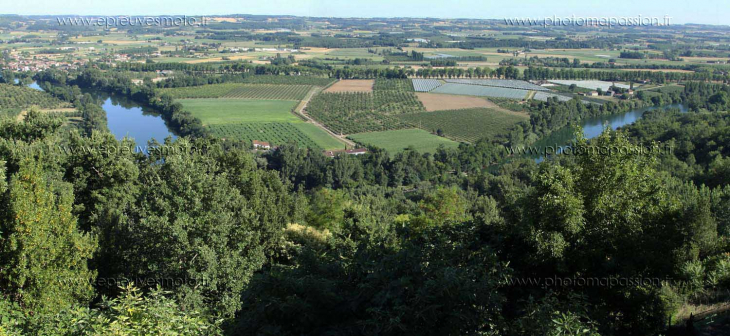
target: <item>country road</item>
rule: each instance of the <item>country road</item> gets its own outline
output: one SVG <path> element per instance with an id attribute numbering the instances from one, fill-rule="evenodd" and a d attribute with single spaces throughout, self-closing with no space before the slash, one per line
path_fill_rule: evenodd
<path id="1" fill-rule="evenodd" d="M 327 128 L 323 125 L 311 118 L 306 112 L 306 108 L 311 98 L 322 89 L 318 87 L 313 87 L 306 96 L 295 109 L 296 113 L 298 114 L 309 122 L 315 125 L 334 137 L 342 142 L 351 148 L 355 148 L 356 144 L 350 140 L 333 132 Z"/>

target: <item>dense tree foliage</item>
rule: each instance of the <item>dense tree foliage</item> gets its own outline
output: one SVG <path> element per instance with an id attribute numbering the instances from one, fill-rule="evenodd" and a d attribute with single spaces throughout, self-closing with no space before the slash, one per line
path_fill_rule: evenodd
<path id="1" fill-rule="evenodd" d="M 252 153 L 205 136 L 202 126 L 167 95 L 159 94 L 157 85 L 184 86 L 207 84 L 214 76 L 188 81 L 184 75 L 164 84 L 132 84 L 129 72 L 86 69 L 65 77 L 52 70 L 37 75 L 51 94 L 75 105 L 85 116 L 79 128 L 64 128 L 60 119 L 31 110 L 23 121 L 0 119 L 0 333 L 15 335 L 155 334 L 236 335 L 385 335 L 408 334 L 431 335 L 656 335 L 665 332 L 680 306 L 730 289 L 730 173 L 728 115 L 730 88 L 718 83 L 687 83 L 683 90 L 599 105 L 570 101 L 525 102 L 517 107 L 531 116 L 506 134 L 425 155 L 411 148 L 393 155 L 374 147 L 366 155 L 325 157 L 322 153 L 288 144 L 264 153 Z M 106 130 L 104 114 L 95 98 L 79 89 L 91 87 L 124 95 L 156 107 L 187 137 L 152 144 L 148 155 L 120 149 L 134 147 L 132 139 L 117 140 Z M 531 144 L 543 136 L 587 118 L 669 103 L 685 103 L 689 112 L 654 110 L 634 125 L 587 140 L 577 135 L 574 155 L 561 155 L 541 163 L 510 155 L 506 147 Z M 299 80 L 297 76 L 229 74 L 224 81 L 312 81 L 311 86 L 331 83 L 330 75 Z M 376 92 L 409 92 L 400 75 L 378 76 Z M 604 153 L 590 148 L 622 149 Z M 513 76 L 507 67 L 498 76 Z"/>

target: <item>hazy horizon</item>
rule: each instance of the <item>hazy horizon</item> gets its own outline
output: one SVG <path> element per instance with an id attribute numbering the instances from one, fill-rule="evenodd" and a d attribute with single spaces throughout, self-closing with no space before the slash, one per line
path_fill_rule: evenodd
<path id="1" fill-rule="evenodd" d="M 95 2 L 74 0 L 63 3 L 45 0 L 30 0 L 25 2 L 8 3 L 3 6 L 4 14 L 31 15 L 99 15 L 103 16 L 118 15 L 200 15 L 204 16 L 245 14 L 256 15 L 285 15 L 311 17 L 370 18 L 429 18 L 452 19 L 478 19 L 531 18 L 538 19 L 555 16 L 560 17 L 663 17 L 667 15 L 672 18 L 672 24 L 690 24 L 730 25 L 730 5 L 723 1 L 701 0 L 691 2 L 676 0 L 635 2 L 625 1 L 603 2 L 588 4 L 584 1 L 570 0 L 559 2 L 554 6 L 543 1 L 529 0 L 520 1 L 520 6 L 505 7 L 502 2 L 488 1 L 477 3 L 459 0 L 448 3 L 425 0 L 418 1 L 410 0 L 392 2 L 354 0 L 346 2 L 327 0 L 275 0 L 264 2 L 243 3 L 236 1 L 222 1 L 202 7 L 196 2 L 188 0 L 176 1 L 164 0 L 153 3 L 136 0 L 120 2 Z"/>

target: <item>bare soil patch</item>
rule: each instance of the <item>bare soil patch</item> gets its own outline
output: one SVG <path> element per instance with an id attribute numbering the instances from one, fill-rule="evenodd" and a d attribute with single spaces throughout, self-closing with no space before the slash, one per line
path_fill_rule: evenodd
<path id="1" fill-rule="evenodd" d="M 443 94 L 429 93 L 415 93 L 428 112 L 443 110 L 451 110 L 473 108 L 498 108 L 497 105 L 483 98 Z"/>
<path id="2" fill-rule="evenodd" d="M 341 80 L 332 85 L 323 92 L 372 92 L 374 83 L 374 80 Z"/>

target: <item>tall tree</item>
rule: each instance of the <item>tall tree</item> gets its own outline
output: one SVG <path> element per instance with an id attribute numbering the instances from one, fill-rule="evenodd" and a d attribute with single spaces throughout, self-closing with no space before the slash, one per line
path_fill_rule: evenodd
<path id="1" fill-rule="evenodd" d="M 20 304 L 23 309 L 32 314 L 54 312 L 87 302 L 93 295 L 92 283 L 96 273 L 88 269 L 87 264 L 97 246 L 95 240 L 87 234 L 80 232 L 77 227 L 76 219 L 71 212 L 73 205 L 73 196 L 69 184 L 48 178 L 37 162 L 28 160 L 21 163 L 20 170 L 11 177 L 9 185 L 3 199 L 3 216 L 0 225 L 0 276 L 3 294 Z"/>

